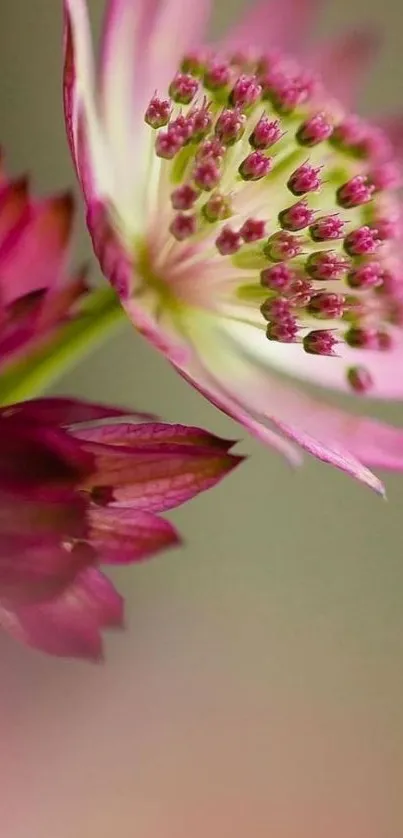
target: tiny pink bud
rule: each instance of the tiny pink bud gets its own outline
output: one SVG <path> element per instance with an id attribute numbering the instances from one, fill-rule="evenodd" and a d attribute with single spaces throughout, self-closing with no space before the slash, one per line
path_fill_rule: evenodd
<path id="1" fill-rule="evenodd" d="M 156 138 L 155 148 L 157 156 L 166 159 L 171 159 L 179 152 L 183 145 L 183 141 L 181 137 L 174 132 L 168 130 L 164 131 L 160 131 Z"/>
<path id="2" fill-rule="evenodd" d="M 336 319 L 341 318 L 344 312 L 345 299 L 343 295 L 323 291 L 316 293 L 312 296 L 308 306 L 308 312 L 313 316 L 322 319 Z"/>
<path id="3" fill-rule="evenodd" d="M 176 103 L 187 105 L 192 101 L 198 90 L 199 84 L 197 80 L 191 75 L 183 73 L 177 73 L 169 87 L 169 94 Z"/>
<path id="4" fill-rule="evenodd" d="M 305 228 L 313 221 L 314 215 L 314 211 L 310 209 L 305 199 L 282 211 L 279 215 L 279 222 L 281 227 L 285 230 L 296 232 Z"/>
<path id="5" fill-rule="evenodd" d="M 264 150 L 269 148 L 279 141 L 283 135 L 279 120 L 271 121 L 265 116 L 262 116 L 248 140 L 252 147 L 258 150 Z"/>
<path id="6" fill-rule="evenodd" d="M 357 393 L 362 394 L 367 392 L 373 387 L 373 381 L 369 371 L 365 367 L 359 366 L 350 367 L 347 372 L 347 380 L 353 390 Z"/>
<path id="7" fill-rule="evenodd" d="M 171 195 L 171 202 L 174 209 L 179 210 L 189 210 L 193 206 L 198 196 L 198 192 L 189 184 L 183 184 L 183 185 L 174 190 Z"/>
<path id="8" fill-rule="evenodd" d="M 309 354 L 325 356 L 334 356 L 334 348 L 338 341 L 331 330 L 313 330 L 303 338 L 303 349 Z"/>
<path id="9" fill-rule="evenodd" d="M 219 167 L 213 159 L 207 159 L 196 164 L 193 173 L 193 178 L 196 185 L 201 189 L 205 191 L 210 191 L 219 183 L 221 175 Z"/>
<path id="10" fill-rule="evenodd" d="M 221 113 L 217 120 L 215 127 L 215 132 L 220 141 L 226 145 L 231 145 L 237 142 L 242 136 L 244 132 L 246 117 L 238 110 L 225 109 Z"/>
<path id="11" fill-rule="evenodd" d="M 196 215 L 186 215 L 182 213 L 178 213 L 172 221 L 169 228 L 172 235 L 179 241 L 185 240 L 193 235 L 196 231 Z"/>
<path id="12" fill-rule="evenodd" d="M 298 334 L 298 326 L 296 320 L 292 317 L 283 320 L 270 322 L 267 327 L 266 335 L 269 340 L 284 343 L 291 343 L 295 342 Z"/>
<path id="13" fill-rule="evenodd" d="M 230 95 L 230 105 L 241 108 L 247 108 L 256 103 L 262 92 L 262 88 L 255 76 L 249 76 L 243 73 L 237 80 Z"/>
<path id="14" fill-rule="evenodd" d="M 200 141 L 208 134 L 212 126 L 212 117 L 207 107 L 201 107 L 203 108 L 193 110 L 191 115 L 192 127 L 192 141 Z"/>
<path id="15" fill-rule="evenodd" d="M 367 178 L 361 175 L 357 175 L 340 187 L 337 192 L 337 198 L 339 205 L 345 208 L 354 208 L 369 202 L 372 198 L 374 191 L 374 186 L 369 182 Z"/>
<path id="16" fill-rule="evenodd" d="M 281 297 L 267 299 L 262 305 L 260 310 L 264 318 L 268 321 L 277 321 L 275 322 L 289 321 L 292 315 L 291 314 L 290 302 L 287 298 Z"/>
<path id="17" fill-rule="evenodd" d="M 197 152 L 197 159 L 200 160 L 214 159 L 217 163 L 221 163 L 225 152 L 225 147 L 221 143 L 217 137 L 216 138 L 205 140 L 200 146 Z"/>
<path id="18" fill-rule="evenodd" d="M 305 194 L 310 192 L 317 191 L 320 187 L 321 182 L 319 177 L 320 167 L 315 169 L 315 168 L 308 164 L 304 164 L 297 168 L 289 179 L 287 185 L 290 191 L 297 196 Z"/>
<path id="19" fill-rule="evenodd" d="M 344 233 L 344 222 L 336 213 L 335 215 L 327 216 L 319 218 L 310 228 L 310 232 L 312 239 L 316 242 L 335 240 L 342 238 Z"/>
<path id="20" fill-rule="evenodd" d="M 319 112 L 303 123 L 300 127 L 296 136 L 298 141 L 301 145 L 305 145 L 309 147 L 314 146 L 327 139 L 332 135 L 333 129 L 333 125 L 327 116 L 324 112 Z"/>
<path id="21" fill-rule="evenodd" d="M 244 180 L 252 180 L 254 181 L 259 180 L 267 175 L 270 171 L 272 167 L 272 159 L 265 156 L 261 151 L 253 151 L 244 159 L 239 167 L 239 173 Z"/>
<path id="22" fill-rule="evenodd" d="M 374 329 L 352 326 L 345 334 L 346 343 L 352 348 L 365 349 L 378 349 L 378 344 L 377 331 Z"/>
<path id="23" fill-rule="evenodd" d="M 379 263 L 372 262 L 360 266 L 349 273 L 347 279 L 347 284 L 352 288 L 368 288 L 379 287 L 382 285 L 383 281 L 382 269 Z"/>
<path id="24" fill-rule="evenodd" d="M 294 278 L 285 292 L 295 308 L 303 308 L 308 305 L 312 296 L 312 287 L 310 281 L 302 277 Z"/>
<path id="25" fill-rule="evenodd" d="M 264 238 L 265 234 L 265 221 L 257 220 L 252 218 L 248 218 L 244 223 L 241 228 L 239 232 L 240 235 L 246 243 L 254 242 Z"/>
<path id="26" fill-rule="evenodd" d="M 222 219 L 227 218 L 231 215 L 231 209 L 229 200 L 223 195 L 219 193 L 215 193 L 214 195 L 210 196 L 208 200 L 204 205 L 202 209 L 202 213 L 207 221 L 212 223 Z"/>
<path id="27" fill-rule="evenodd" d="M 171 102 L 168 100 L 164 100 L 160 99 L 155 95 L 150 102 L 145 113 L 145 122 L 155 129 L 158 129 L 164 126 L 169 122 L 171 111 Z"/>
<path id="28" fill-rule="evenodd" d="M 342 280 L 350 266 L 350 262 L 344 257 L 339 255 L 332 251 L 321 251 L 311 254 L 308 258 L 306 264 L 306 269 L 308 273 L 313 279 L 322 281 L 337 280 Z"/>
<path id="29" fill-rule="evenodd" d="M 182 145 L 189 141 L 192 135 L 193 129 L 193 121 L 191 115 L 185 117 L 184 115 L 180 114 L 176 119 L 171 121 L 168 126 L 168 132 L 182 143 Z"/>
<path id="30" fill-rule="evenodd" d="M 221 231 L 216 240 L 216 246 L 221 255 L 231 255 L 237 252 L 240 248 L 242 244 L 242 240 L 240 234 L 226 225 Z"/>
<path id="31" fill-rule="evenodd" d="M 378 236 L 377 230 L 366 225 L 353 231 L 346 236 L 344 240 L 344 245 L 346 252 L 350 255 L 369 255 L 375 253 L 378 249 L 381 242 Z"/>
<path id="32" fill-rule="evenodd" d="M 203 74 L 208 57 L 206 51 L 200 49 L 198 50 L 194 50 L 187 53 L 182 60 L 181 69 L 183 73 L 191 74 L 197 76 L 199 76 Z"/>
<path id="33" fill-rule="evenodd" d="M 278 262 L 289 260 L 300 254 L 302 251 L 301 243 L 299 238 L 286 231 L 282 231 L 274 234 L 268 239 L 263 251 L 267 257 L 273 261 Z"/>
<path id="34" fill-rule="evenodd" d="M 271 290 L 280 291 L 285 291 L 290 285 L 294 276 L 294 273 L 287 264 L 280 263 L 269 268 L 263 270 L 260 275 L 261 285 Z"/>
<path id="35" fill-rule="evenodd" d="M 228 86 L 231 80 L 231 68 L 229 64 L 225 62 L 211 62 L 206 68 L 204 76 L 204 85 L 206 89 L 214 91 Z"/>

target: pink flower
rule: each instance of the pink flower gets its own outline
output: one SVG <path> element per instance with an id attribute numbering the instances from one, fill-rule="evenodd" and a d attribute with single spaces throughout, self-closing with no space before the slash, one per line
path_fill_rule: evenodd
<path id="1" fill-rule="evenodd" d="M 97 660 L 102 657 L 102 629 L 123 625 L 123 599 L 99 568 L 100 564 L 123 565 L 144 560 L 165 548 L 177 545 L 180 539 L 172 524 L 158 515 L 214 485 L 242 459 L 229 452 L 232 444 L 197 428 L 146 421 L 144 414 L 125 418 L 122 410 L 66 399 L 47 398 L 22 403 L 0 410 L 0 624 L 20 641 L 52 654 L 83 657 Z"/>
<path id="2" fill-rule="evenodd" d="M 348 35 L 340 41 L 313 48 L 306 36 L 316 5 L 313 0 L 260 3 L 217 44 L 205 49 L 204 35 L 210 0 L 198 0 L 190 14 L 187 0 L 109 0 L 103 31 L 99 67 L 94 70 L 85 0 L 66 0 L 64 97 L 68 137 L 87 206 L 87 219 L 96 254 L 134 324 L 195 387 L 264 442 L 283 452 L 294 464 L 300 460 L 300 447 L 383 493 L 383 486 L 370 467 L 403 468 L 403 432 L 383 423 L 346 413 L 313 399 L 279 377 L 280 372 L 362 394 L 398 399 L 402 394 L 403 335 L 402 330 L 403 270 L 400 251 L 401 212 L 396 189 L 400 182 L 400 163 L 393 155 L 403 147 L 401 117 L 370 124 L 348 112 L 361 75 L 373 51 L 374 39 L 369 33 Z"/>

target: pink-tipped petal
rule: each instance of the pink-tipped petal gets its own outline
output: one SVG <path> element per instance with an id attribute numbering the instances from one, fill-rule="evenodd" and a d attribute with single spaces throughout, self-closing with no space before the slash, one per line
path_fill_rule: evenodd
<path id="1" fill-rule="evenodd" d="M 123 600 L 106 576 L 94 569 L 88 569 L 57 598 L 37 605 L 25 606 L 14 610 L 0 609 L 0 624 L 15 638 L 23 643 L 48 653 L 63 657 L 76 657 L 98 662 L 102 660 L 103 652 L 101 629 L 105 627 L 120 627 L 123 623 Z"/>
<path id="2" fill-rule="evenodd" d="M 66 269 L 69 242 L 71 234 L 74 208 L 71 195 L 67 193 L 46 200 L 26 210 L 6 238 L 0 251 L 0 271 L 1 283 L 4 299 L 8 303 L 25 294 L 50 286 Z"/>
<path id="3" fill-rule="evenodd" d="M 247 10 L 239 23 L 234 26 L 222 42 L 223 47 L 233 49 L 243 49 L 256 48 L 265 51 L 271 47 L 277 47 L 299 53 L 302 49 L 318 7 L 318 0 L 286 0 L 280 3 L 268 0 L 260 0 L 251 10 Z"/>
<path id="4" fill-rule="evenodd" d="M 63 86 L 64 108 L 67 134 L 72 155 L 79 177 L 87 193 L 91 188 L 91 195 L 100 195 L 111 194 L 111 181 L 112 173 L 109 161 L 107 145 L 97 109 L 91 37 L 87 9 L 85 0 L 64 0 L 64 65 Z M 85 140 L 81 135 L 85 132 Z"/>
<path id="5" fill-rule="evenodd" d="M 340 40 L 332 42 L 321 48 L 313 62 L 313 67 L 320 75 L 329 92 L 346 106 L 350 106 L 354 103 L 362 83 L 365 79 L 376 55 L 379 44 L 379 34 L 373 30 L 352 32 L 343 36 Z"/>
<path id="6" fill-rule="evenodd" d="M 150 132 L 144 121 L 144 113 L 148 102 L 156 90 L 163 90 L 174 76 L 180 56 L 194 44 L 202 39 L 210 4 L 209 0 L 199 0 L 193 7 L 190 15 L 187 0 L 136 0 L 109 0 L 101 44 L 101 90 L 102 112 L 110 149 L 113 155 L 120 211 L 124 213 L 134 231 L 141 221 L 138 212 L 141 196 L 148 186 L 147 173 L 142 161 L 150 141 Z"/>
<path id="7" fill-rule="evenodd" d="M 164 549 L 178 545 L 180 541 L 178 534 L 170 522 L 147 511 L 140 511 L 130 508 L 100 507 L 91 508 L 90 518 L 91 542 L 99 553 L 101 562 L 113 564 L 125 564 L 142 561 Z"/>

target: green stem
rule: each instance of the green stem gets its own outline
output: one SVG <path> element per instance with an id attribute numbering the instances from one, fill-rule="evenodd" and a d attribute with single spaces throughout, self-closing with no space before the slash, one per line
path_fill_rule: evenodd
<path id="1" fill-rule="evenodd" d="M 91 293 L 86 300 L 79 315 L 58 330 L 53 340 L 33 350 L 28 356 L 14 363 L 0 375 L 0 405 L 6 405 L 35 396 L 46 388 L 66 370 L 98 344 L 125 319 L 125 314 L 114 291 L 108 286 L 103 286 Z"/>

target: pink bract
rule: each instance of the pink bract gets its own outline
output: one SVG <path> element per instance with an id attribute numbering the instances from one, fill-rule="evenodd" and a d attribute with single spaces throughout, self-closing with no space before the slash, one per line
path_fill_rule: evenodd
<path id="1" fill-rule="evenodd" d="M 65 0 L 65 60 L 64 93 L 67 133 L 87 207 L 87 222 L 101 267 L 118 292 L 133 323 L 195 387 L 264 442 L 284 453 L 294 464 L 300 460 L 300 447 L 383 493 L 383 483 L 369 470 L 373 467 L 403 469 L 403 431 L 370 418 L 355 416 L 308 396 L 279 376 L 281 372 L 317 383 L 386 398 L 400 398 L 403 391 L 401 370 L 403 278 L 401 254 L 400 160 L 403 144 L 401 116 L 369 123 L 348 112 L 360 81 L 364 77 L 377 41 L 371 32 L 355 33 L 316 47 L 307 36 L 318 5 L 312 0 L 259 3 L 218 43 L 206 46 L 205 29 L 211 3 L 200 0 L 189 15 L 187 0 L 108 0 L 98 66 L 94 65 L 85 0 Z M 264 237 L 249 235 L 258 229 Z"/>

